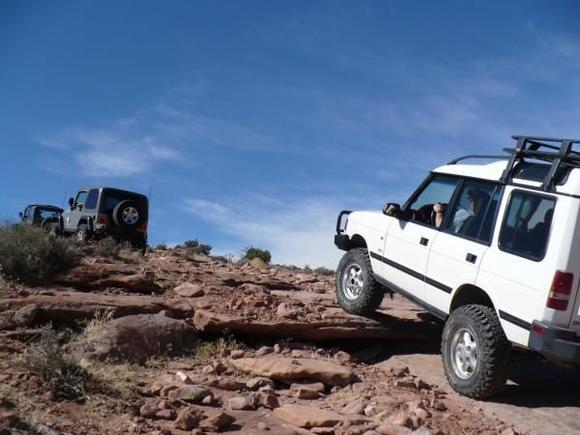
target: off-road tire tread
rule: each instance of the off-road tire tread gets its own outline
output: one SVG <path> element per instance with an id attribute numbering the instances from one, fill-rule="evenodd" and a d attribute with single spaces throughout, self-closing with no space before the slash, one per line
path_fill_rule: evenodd
<path id="1" fill-rule="evenodd" d="M 348 251 L 342 258 L 337 268 L 336 275 L 336 292 L 338 301 L 343 310 L 350 314 L 361 315 L 368 315 L 374 313 L 380 306 L 384 297 L 385 292 L 383 287 L 375 280 L 367 248 L 355 248 Z M 361 296 L 355 301 L 348 300 L 344 295 L 341 289 L 343 269 L 352 262 L 356 262 L 360 266 L 363 271 L 364 277 L 364 287 Z"/>
<path id="2" fill-rule="evenodd" d="M 449 383 L 455 391 L 470 398 L 483 399 L 499 394 L 503 389 L 507 380 L 511 349 L 511 344 L 505 335 L 495 311 L 492 307 L 480 305 L 467 305 L 457 308 L 446 323 L 444 328 L 441 349 L 445 374 Z M 453 369 L 449 360 L 448 343 L 451 339 L 450 330 L 454 322 L 461 321 L 462 317 L 466 317 L 477 336 L 478 344 L 478 357 L 479 373 L 470 385 L 458 385 L 453 376 Z"/>

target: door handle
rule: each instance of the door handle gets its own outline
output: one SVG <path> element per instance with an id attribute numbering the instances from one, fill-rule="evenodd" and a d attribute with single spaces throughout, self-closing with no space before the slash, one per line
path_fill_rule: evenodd
<path id="1" fill-rule="evenodd" d="M 421 237 L 420 242 L 421 245 L 426 246 L 428 245 L 429 241 L 427 238 L 423 237 Z"/>
<path id="2" fill-rule="evenodd" d="M 475 264 L 476 260 L 477 260 L 477 256 L 471 253 L 467 253 L 466 257 L 466 261 L 471 263 Z"/>

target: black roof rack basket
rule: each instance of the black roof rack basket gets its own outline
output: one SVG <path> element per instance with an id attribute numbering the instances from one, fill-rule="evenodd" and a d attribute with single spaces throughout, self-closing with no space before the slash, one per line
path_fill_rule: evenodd
<path id="1" fill-rule="evenodd" d="M 515 148 L 503 148 L 509 154 L 500 156 L 484 155 L 471 155 L 458 158 L 451 161 L 447 164 L 455 164 L 462 160 L 470 158 L 501 159 L 507 159 L 508 161 L 500 180 L 506 183 L 512 180 L 518 162 L 522 161 L 526 158 L 530 158 L 547 162 L 551 164 L 550 168 L 545 178 L 542 183 L 542 189 L 546 191 L 550 191 L 554 190 L 555 183 L 561 167 L 580 167 L 580 152 L 572 150 L 573 144 L 580 144 L 580 139 L 569 139 L 542 137 L 524 136 L 515 135 L 511 137 L 517 141 Z"/>

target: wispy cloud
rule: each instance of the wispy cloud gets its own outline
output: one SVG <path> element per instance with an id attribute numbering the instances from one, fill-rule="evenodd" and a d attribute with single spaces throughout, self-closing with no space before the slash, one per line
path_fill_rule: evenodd
<path id="1" fill-rule="evenodd" d="M 251 197 L 243 201 L 231 200 L 227 204 L 196 198 L 186 199 L 183 210 L 216 226 L 235 237 L 243 245 L 251 244 L 264 249 L 269 249 L 272 253 L 274 262 L 284 264 L 336 267 L 340 255 L 333 244 L 332 239 L 338 206 L 326 200 L 310 199 L 299 199 L 294 202 L 280 201 L 271 198 Z M 239 252 L 239 247 L 233 247 L 230 252 Z"/>

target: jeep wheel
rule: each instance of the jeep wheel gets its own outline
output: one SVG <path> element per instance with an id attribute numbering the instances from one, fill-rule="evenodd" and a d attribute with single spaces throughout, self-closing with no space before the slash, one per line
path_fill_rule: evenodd
<path id="1" fill-rule="evenodd" d="M 453 311 L 447 320 L 443 333 L 441 349 L 442 353 L 444 370 L 448 381 L 453 389 L 460 394 L 476 399 L 483 399 L 499 393 L 503 388 L 507 379 L 511 345 L 504 333 L 494 309 L 486 306 L 478 305 L 465 305 Z"/>
<path id="2" fill-rule="evenodd" d="M 56 237 L 60 235 L 60 226 L 58 222 L 51 222 L 48 226 L 48 231 L 50 236 Z"/>
<path id="3" fill-rule="evenodd" d="M 363 248 L 358 248 L 348 251 L 342 258 L 337 269 L 336 280 L 336 291 L 339 304 L 348 313 L 360 315 L 371 314 L 380 306 L 384 296 L 384 291 L 380 284 L 375 281 L 367 249 Z"/>
<path id="4" fill-rule="evenodd" d="M 118 203 L 115 207 L 113 211 L 113 219 L 115 223 L 120 226 L 128 227 L 133 228 L 137 226 L 143 219 L 143 214 L 139 208 L 137 202 L 130 200 L 126 200 Z"/>
<path id="5" fill-rule="evenodd" d="M 83 224 L 79 225 L 77 230 L 75 233 L 75 237 L 78 242 L 82 243 L 86 243 L 88 239 L 89 234 L 87 225 Z"/>

